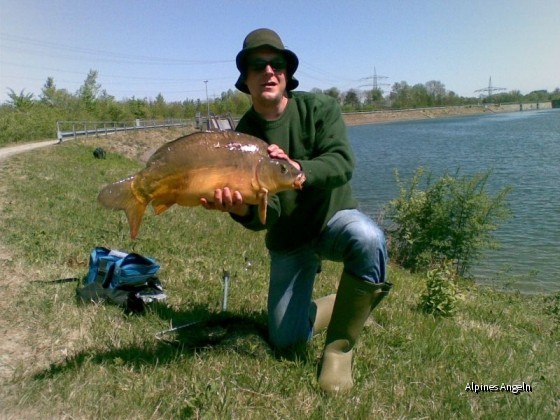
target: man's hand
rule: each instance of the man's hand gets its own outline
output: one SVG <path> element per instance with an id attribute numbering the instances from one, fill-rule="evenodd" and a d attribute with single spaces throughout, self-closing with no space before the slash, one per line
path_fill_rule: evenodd
<path id="1" fill-rule="evenodd" d="M 211 202 L 204 198 L 200 198 L 201 205 L 207 209 L 212 210 L 218 210 L 223 212 L 227 212 L 235 214 L 239 216 L 246 216 L 249 212 L 249 206 L 243 202 L 243 197 L 239 191 L 232 191 L 227 187 L 220 189 L 216 189 L 214 192 L 214 200 Z"/>
<path id="2" fill-rule="evenodd" d="M 301 170 L 301 165 L 297 162 L 291 159 L 290 158 L 279 146 L 275 144 L 272 144 L 268 146 L 267 150 L 270 157 L 276 159 L 282 159 L 287 161 L 298 170 Z"/>

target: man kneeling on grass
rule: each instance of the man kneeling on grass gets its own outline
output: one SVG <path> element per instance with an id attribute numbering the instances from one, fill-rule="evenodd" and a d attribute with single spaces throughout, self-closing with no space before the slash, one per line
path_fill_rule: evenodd
<path id="1" fill-rule="evenodd" d="M 293 76 L 298 66 L 298 58 L 293 52 L 285 48 L 279 36 L 270 29 L 257 29 L 245 37 L 242 50 L 237 54 L 236 63 L 240 75 L 235 85 L 240 91 L 251 95 L 252 106 L 241 119 L 235 130 L 258 137 L 269 143 L 268 152 L 271 158 L 284 159 L 305 174 L 306 180 L 302 190 L 281 192 L 269 200 L 266 225 L 261 224 L 256 207 L 245 204 L 240 193 L 226 188 L 215 190 L 213 203 L 201 198 L 201 202 L 206 208 L 230 212 L 235 221 L 252 230 L 267 229 L 266 244 L 270 254 L 271 262 L 268 302 L 268 326 L 271 343 L 280 349 L 287 349 L 309 341 L 313 335 L 327 328 L 326 342 L 318 381 L 321 388 L 328 392 L 346 391 L 352 388 L 352 350 L 372 309 L 389 293 L 392 285 L 386 281 L 387 250 L 383 232 L 371 219 L 358 210 L 349 184 L 354 168 L 354 159 L 338 103 L 329 96 L 304 92 L 292 92 L 299 84 Z M 343 270 L 337 292 L 313 302 L 311 298 L 315 277 L 322 259 L 343 262 Z"/>

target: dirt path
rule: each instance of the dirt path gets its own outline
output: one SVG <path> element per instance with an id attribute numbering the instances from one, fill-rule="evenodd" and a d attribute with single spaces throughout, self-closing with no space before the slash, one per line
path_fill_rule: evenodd
<path id="1" fill-rule="evenodd" d="M 43 141 L 23 144 L 12 146 L 4 147 L 0 148 L 0 160 L 6 159 L 8 157 L 17 154 L 32 150 L 39 148 L 50 146 L 58 143 L 58 140 L 47 140 Z"/>

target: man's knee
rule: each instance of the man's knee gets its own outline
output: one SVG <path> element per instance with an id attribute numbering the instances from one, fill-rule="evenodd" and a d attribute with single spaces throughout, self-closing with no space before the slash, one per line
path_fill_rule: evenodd
<path id="1" fill-rule="evenodd" d="M 380 249 L 384 254 L 386 251 L 386 242 L 384 233 L 375 223 L 361 221 L 356 223 L 355 223 L 348 233 L 351 239 L 348 241 L 351 245 L 346 251 L 350 253 L 354 252 L 366 254 L 370 254 L 372 252 L 378 252 Z"/>
<path id="2" fill-rule="evenodd" d="M 349 241 L 350 245 L 346 251 L 344 260 L 345 264 L 345 270 L 352 274 L 371 282 L 378 283 L 384 282 L 386 278 L 386 266 L 388 259 L 385 236 L 382 230 L 374 223 L 364 222 L 366 223 L 358 223 L 351 231 L 352 239 Z"/>

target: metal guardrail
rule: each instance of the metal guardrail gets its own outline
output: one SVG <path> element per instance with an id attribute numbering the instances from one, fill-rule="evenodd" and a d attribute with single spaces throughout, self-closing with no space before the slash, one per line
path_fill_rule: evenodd
<path id="1" fill-rule="evenodd" d="M 75 138 L 79 136 L 100 135 L 105 135 L 116 132 L 159 128 L 182 127 L 189 125 L 194 125 L 193 120 L 187 119 L 150 120 L 138 119 L 133 121 L 107 122 L 77 121 L 57 121 L 57 137 L 59 142 L 62 142 L 64 138 L 71 137 Z"/>

